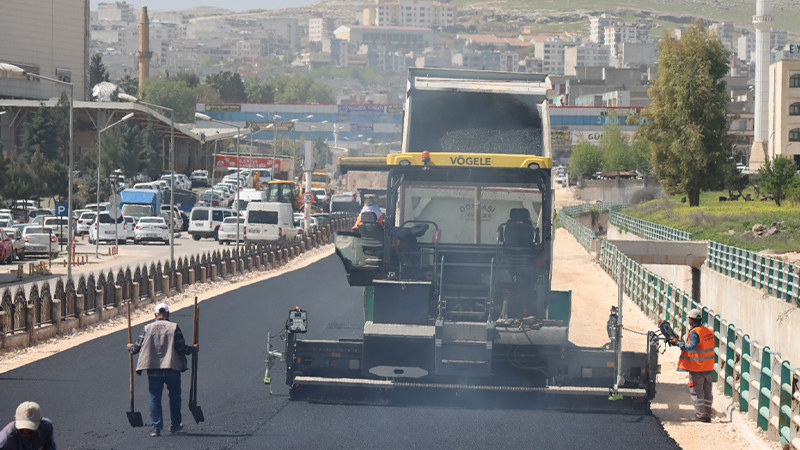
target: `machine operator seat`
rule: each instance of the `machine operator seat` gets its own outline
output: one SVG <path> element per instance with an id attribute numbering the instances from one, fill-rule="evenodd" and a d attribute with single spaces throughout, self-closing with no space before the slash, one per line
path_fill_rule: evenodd
<path id="1" fill-rule="evenodd" d="M 377 264 L 383 259 L 383 251 L 384 229 L 377 221 L 377 215 L 373 212 L 361 212 L 361 224 L 360 229 L 363 253 L 367 256 L 367 264 Z"/>
<path id="2" fill-rule="evenodd" d="M 533 225 L 531 220 L 529 211 L 524 208 L 513 208 L 510 212 L 510 219 L 504 224 L 502 232 L 503 252 L 528 253 L 535 245 L 537 231 Z"/>

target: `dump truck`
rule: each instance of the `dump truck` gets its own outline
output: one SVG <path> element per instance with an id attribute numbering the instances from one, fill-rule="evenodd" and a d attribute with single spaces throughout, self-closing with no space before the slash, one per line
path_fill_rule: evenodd
<path id="1" fill-rule="evenodd" d="M 551 289 L 554 230 L 554 213 L 547 105 L 550 79 L 543 75 L 447 70 L 411 69 L 404 127 L 403 153 L 377 158 L 341 158 L 338 163 L 343 174 L 351 170 L 385 172 L 387 201 L 383 226 L 365 212 L 359 232 L 339 232 L 335 237 L 336 253 L 342 261 L 350 286 L 365 286 L 363 335 L 361 339 L 321 340 L 300 339 L 314 311 L 293 310 L 287 323 L 286 376 L 291 398 L 321 401 L 395 401 L 418 391 L 428 396 L 435 392 L 499 392 L 536 395 L 573 394 L 642 402 L 655 396 L 659 341 L 652 331 L 642 339 L 643 352 L 621 351 L 621 326 L 613 311 L 607 322 L 610 344 L 598 343 L 597 347 L 577 347 L 568 341 L 571 318 L 571 292 Z"/>

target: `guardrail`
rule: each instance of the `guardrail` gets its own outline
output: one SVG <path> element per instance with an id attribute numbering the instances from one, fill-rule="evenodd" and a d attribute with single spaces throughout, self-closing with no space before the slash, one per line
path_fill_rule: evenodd
<path id="1" fill-rule="evenodd" d="M 572 234 L 581 245 L 590 252 L 592 240 L 596 239 L 596 234 L 590 229 L 584 226 L 577 220 L 573 217 L 589 213 L 592 211 L 605 212 L 618 206 L 605 202 L 607 203 L 589 204 L 584 204 L 562 208 L 559 214 L 559 219 L 563 227 Z"/>
<path id="2" fill-rule="evenodd" d="M 617 209 L 609 211 L 609 222 L 621 230 L 627 231 L 649 240 L 672 240 L 683 241 L 692 240 L 692 234 L 688 232 L 637 218 L 620 213 Z"/>
<path id="3" fill-rule="evenodd" d="M 783 446 L 800 450 L 800 370 L 793 368 L 789 361 L 783 360 L 768 347 L 750 339 L 749 335 L 711 310 L 699 304 L 687 294 L 663 278 L 621 253 L 615 245 L 603 239 L 601 246 L 600 257 L 600 266 L 615 279 L 619 264 L 624 268 L 623 281 L 623 292 L 652 320 L 667 320 L 678 334 L 684 335 L 688 332 L 686 316 L 690 309 L 702 308 L 704 321 L 715 333 L 715 381 L 719 381 L 724 395 L 732 400 L 747 417 L 772 440 L 779 441 Z M 582 236 L 589 230 L 573 218 L 576 224 L 586 230 L 578 231 Z M 562 222 L 567 214 L 562 210 Z"/>
<path id="4" fill-rule="evenodd" d="M 116 273 L 111 270 L 79 277 L 77 283 L 72 279 L 57 278 L 53 292 L 49 281 L 33 284 L 27 293 L 21 284 L 13 292 L 7 287 L 0 295 L 0 350 L 30 345 L 37 341 L 119 315 L 127 301 L 135 308 L 179 292 L 191 284 L 228 278 L 248 271 L 265 270 L 279 266 L 309 249 L 332 242 L 335 231 L 350 230 L 355 217 L 348 214 L 333 218 L 328 226 L 295 240 L 246 246 L 241 249 L 218 250 L 176 259 L 175 263 L 156 261 L 133 268 L 119 269 Z"/>

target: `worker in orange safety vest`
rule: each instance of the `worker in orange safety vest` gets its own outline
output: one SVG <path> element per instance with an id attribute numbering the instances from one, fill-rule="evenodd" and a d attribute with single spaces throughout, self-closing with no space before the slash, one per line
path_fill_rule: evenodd
<path id="1" fill-rule="evenodd" d="M 712 406 L 713 401 L 712 378 L 714 372 L 715 346 L 714 331 L 702 325 L 702 311 L 698 309 L 692 309 L 689 313 L 688 317 L 691 328 L 687 342 L 680 342 L 674 337 L 670 340 L 682 350 L 678 365 L 678 370 L 690 373 L 688 386 L 695 412 L 695 420 L 701 422 L 711 422 Z"/>

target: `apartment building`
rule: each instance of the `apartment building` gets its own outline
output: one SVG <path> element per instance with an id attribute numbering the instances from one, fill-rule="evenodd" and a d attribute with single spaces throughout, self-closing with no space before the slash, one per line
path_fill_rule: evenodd
<path id="1" fill-rule="evenodd" d="M 363 21 L 364 25 L 382 26 L 442 27 L 454 26 L 456 16 L 456 8 L 446 3 L 427 0 L 414 0 L 382 1 L 378 0 L 363 10 Z"/>
<path id="2" fill-rule="evenodd" d="M 563 73 L 566 75 L 576 75 L 578 67 L 601 67 L 609 65 L 610 50 L 608 45 L 590 43 L 568 47 L 564 48 L 564 66 Z"/>
<path id="3" fill-rule="evenodd" d="M 534 43 L 535 58 L 542 61 L 542 69 L 543 73 L 558 75 L 564 75 L 564 51 L 567 43 L 556 37 L 551 37 L 546 40 Z"/>
<path id="4" fill-rule="evenodd" d="M 321 42 L 332 34 L 336 27 L 335 24 L 335 20 L 331 18 L 311 18 L 309 21 L 309 29 L 308 33 L 310 42 Z"/>

